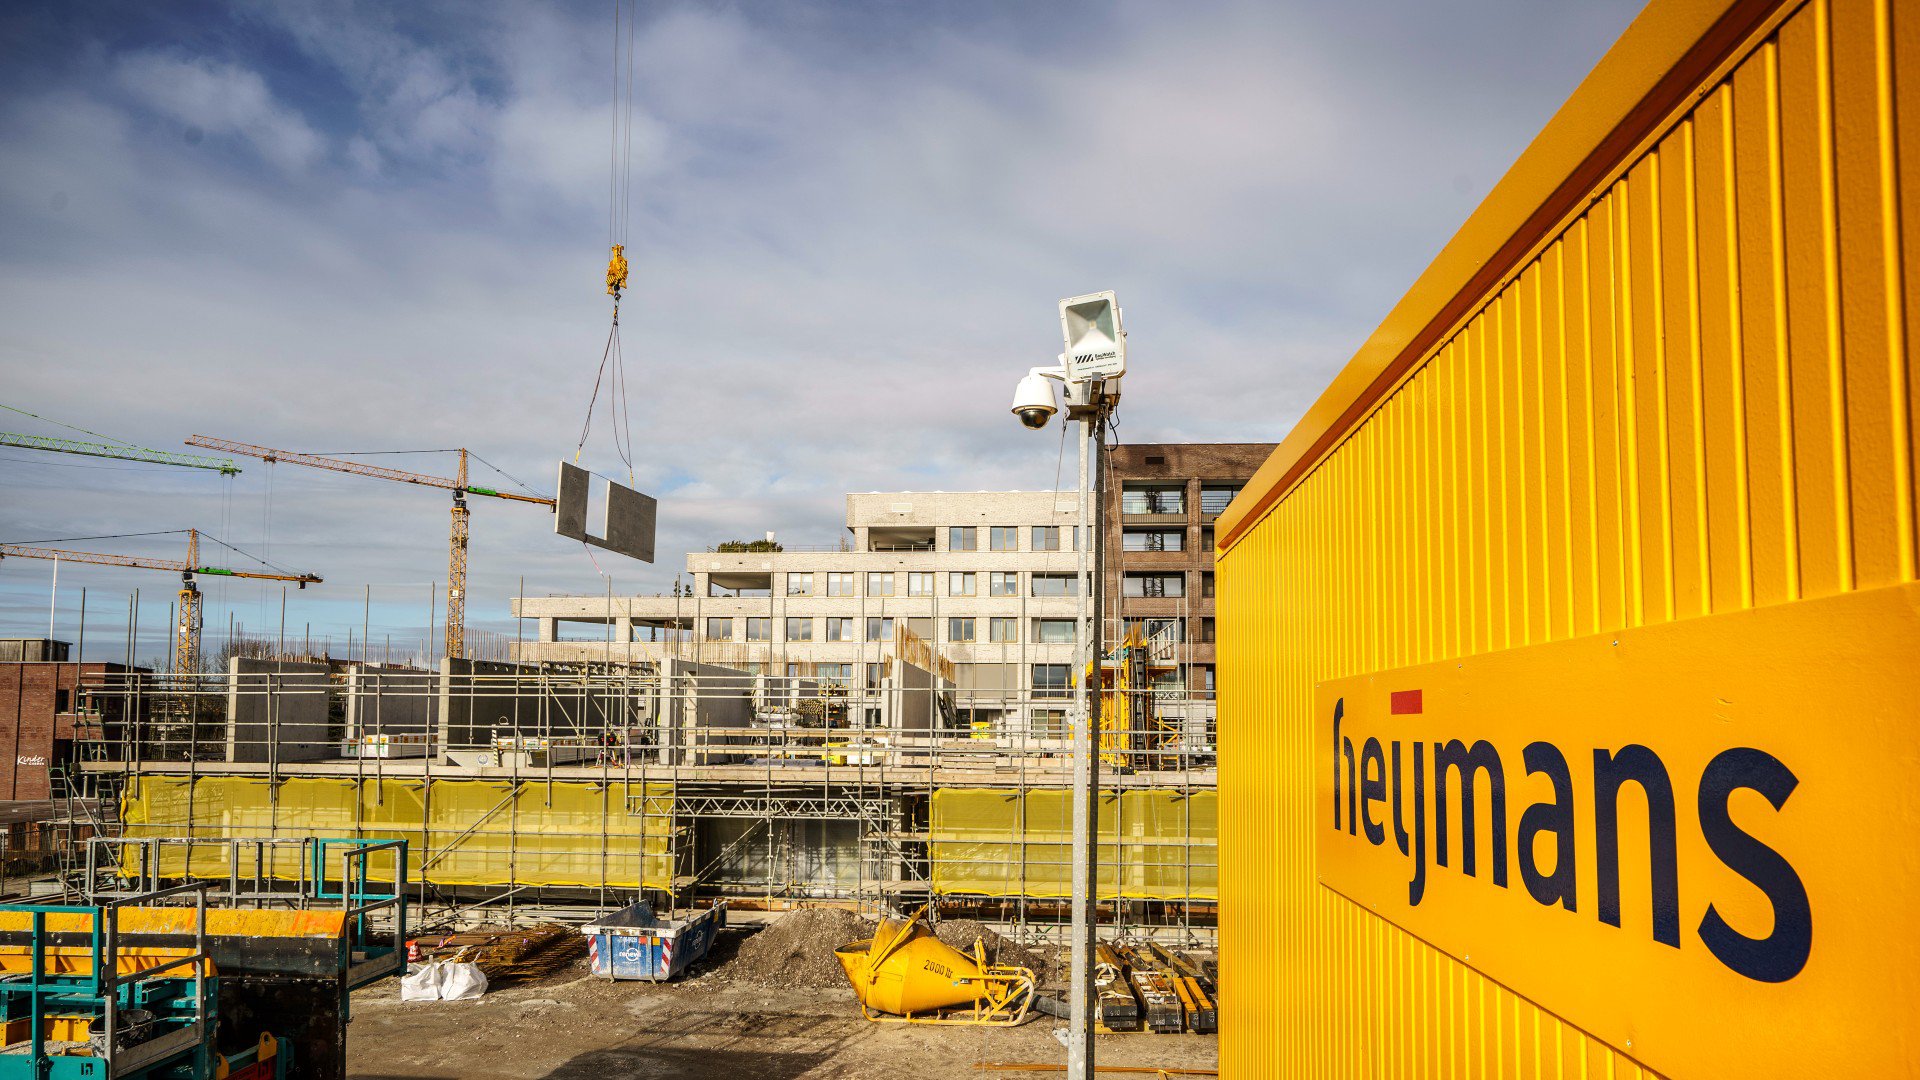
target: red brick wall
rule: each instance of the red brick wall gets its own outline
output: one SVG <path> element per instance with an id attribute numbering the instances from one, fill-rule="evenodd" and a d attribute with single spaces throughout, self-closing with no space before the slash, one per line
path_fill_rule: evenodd
<path id="1" fill-rule="evenodd" d="M 57 762 L 55 742 L 69 743 L 73 737 L 74 711 L 80 705 L 79 685 L 83 674 L 125 670 L 123 665 L 100 663 L 0 663 L 0 799 L 23 800 L 51 798 L 49 766 Z M 60 690 L 65 692 L 65 712 L 55 712 Z"/>

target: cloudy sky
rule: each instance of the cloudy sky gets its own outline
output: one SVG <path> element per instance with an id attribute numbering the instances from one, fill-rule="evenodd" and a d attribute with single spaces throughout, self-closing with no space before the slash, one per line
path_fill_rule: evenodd
<path id="1" fill-rule="evenodd" d="M 1112 287 L 1125 303 L 1132 365 L 1118 431 L 1121 441 L 1270 441 L 1287 429 L 1638 10 L 1635 1 L 1040 2 L 641 3 L 634 31 L 627 239 L 634 277 L 622 317 L 636 483 L 661 499 L 660 561 L 649 567 L 557 540 L 540 508 L 476 499 L 469 624 L 512 635 L 506 602 L 522 578 L 533 592 L 663 591 L 691 548 L 772 530 L 794 543 L 830 543 L 843 525 L 843 491 L 1054 487 L 1061 435 L 1026 433 L 1005 412 L 1016 377 L 1058 352 L 1057 298 Z M 603 291 L 616 89 L 613 3 L 8 3 L 0 14 L 0 403 L 121 439 L 172 450 L 193 432 L 321 453 L 469 448 L 538 489 L 578 443 L 610 319 Z M 289 602 L 288 626 L 342 644 L 349 628 L 418 652 L 432 583 L 445 579 L 447 497 L 439 492 L 245 460 L 239 477 L 0 448 L 0 543 L 111 535 L 68 546 L 178 558 L 179 536 L 122 536 L 199 526 L 251 555 L 328 579 Z M 87 586 L 89 652 L 122 653 L 130 592 L 141 589 L 142 658 L 160 653 L 173 581 L 159 573 L 62 567 L 58 632 L 71 640 Z M 0 562 L 0 636 L 46 630 L 51 563 Z M 278 629 L 279 586 L 209 584 L 208 628 Z M 624 481 L 604 394 L 581 462 Z M 0 411 L 0 429 L 89 438 L 40 420 Z M 451 472 L 447 454 L 368 458 L 426 472 Z M 478 465 L 474 482 L 514 485 Z M 227 551 L 205 561 L 258 566 Z"/>

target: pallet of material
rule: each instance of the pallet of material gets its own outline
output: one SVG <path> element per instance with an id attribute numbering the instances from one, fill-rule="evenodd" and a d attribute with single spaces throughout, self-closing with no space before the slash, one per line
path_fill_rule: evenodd
<path id="1" fill-rule="evenodd" d="M 1202 987 L 1198 979 L 1190 976 L 1175 976 L 1174 987 L 1183 1008 L 1187 1030 L 1199 1034 L 1209 1034 L 1217 1032 L 1217 1011 L 1211 998 Z"/>
<path id="2" fill-rule="evenodd" d="M 1118 951 L 1130 968 L 1130 981 L 1136 996 L 1144 1007 L 1146 1027 L 1155 1033 L 1181 1033 L 1185 1028 L 1185 1010 L 1174 985 L 1174 976 L 1136 949 L 1124 947 Z"/>
<path id="3" fill-rule="evenodd" d="M 1111 1032 L 1127 1032 L 1139 1030 L 1141 1021 L 1138 1004 L 1126 978 L 1124 961 L 1110 945 L 1100 944 L 1096 948 L 1094 960 L 1095 1022 L 1100 1030 Z"/>
<path id="4" fill-rule="evenodd" d="M 409 961 L 418 963 L 436 958 L 479 965 L 492 986 L 532 980 L 555 974 L 586 954 L 586 943 L 574 929 L 556 924 L 535 927 L 469 931 L 436 936 L 424 935 L 408 942 Z"/>

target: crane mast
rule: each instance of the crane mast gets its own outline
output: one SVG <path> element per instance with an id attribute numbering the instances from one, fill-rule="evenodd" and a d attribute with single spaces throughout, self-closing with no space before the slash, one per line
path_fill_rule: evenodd
<path id="1" fill-rule="evenodd" d="M 448 589 L 445 637 L 446 655 L 450 658 L 464 658 L 464 614 L 466 601 L 470 513 L 466 498 L 468 494 L 554 507 L 555 499 L 496 490 L 470 484 L 468 473 L 469 450 L 459 448 L 456 477 L 447 478 L 337 458 L 278 449 L 195 434 L 184 441 L 189 445 L 257 458 L 271 463 L 281 462 L 396 482 L 451 490 L 452 501 L 448 559 Z"/>
<path id="2" fill-rule="evenodd" d="M 445 633 L 446 654 L 450 659 L 464 657 L 464 620 L 469 532 L 469 511 L 464 498 L 468 477 L 467 451 L 463 448 L 459 453 L 457 484 L 453 491 L 449 545 L 449 562 Z"/>
<path id="3" fill-rule="evenodd" d="M 178 595 L 178 617 L 175 647 L 175 672 L 183 674 L 197 672 L 200 668 L 200 651 L 199 646 L 203 623 L 201 599 L 192 568 L 199 565 L 198 538 L 197 530 L 189 529 L 188 534 L 187 570 L 182 573 L 182 585 Z"/>

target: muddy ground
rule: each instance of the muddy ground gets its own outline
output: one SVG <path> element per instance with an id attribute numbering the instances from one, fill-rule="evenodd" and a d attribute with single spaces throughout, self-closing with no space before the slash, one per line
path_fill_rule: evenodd
<path id="1" fill-rule="evenodd" d="M 764 988 L 729 976 L 725 961 L 738 949 L 741 934 L 730 929 L 715 946 L 715 965 L 677 984 L 611 982 L 590 976 L 584 960 L 541 982 L 499 989 L 473 1002 L 401 1003 L 396 979 L 369 986 L 353 996 L 348 1075 L 366 1080 L 641 1080 L 790 1080 L 824 1078 L 901 1080 L 1022 1075 L 976 1070 L 976 1062 L 1064 1062 L 1064 1049 L 1051 1033 L 1065 1022 L 1039 1013 L 1017 1028 L 940 1027 L 869 1022 L 861 1018 L 850 989 L 793 990 Z M 1099 1036 L 1099 1063 L 1211 1069 L 1217 1059 L 1214 1036 L 1127 1034 Z"/>

